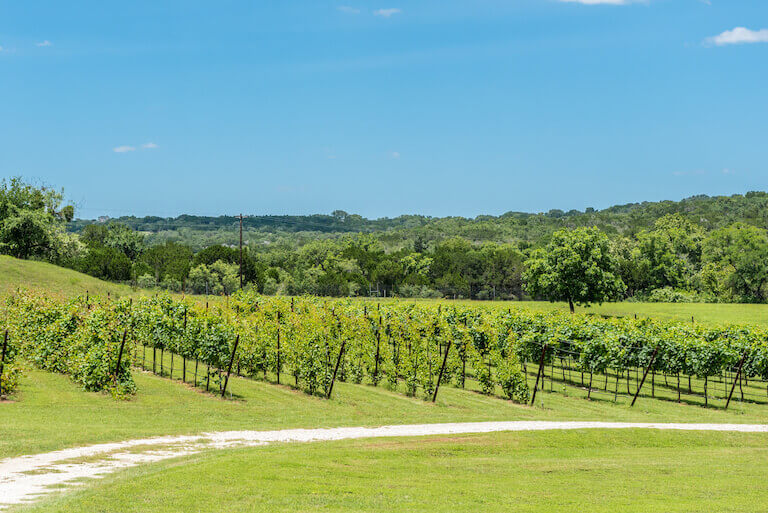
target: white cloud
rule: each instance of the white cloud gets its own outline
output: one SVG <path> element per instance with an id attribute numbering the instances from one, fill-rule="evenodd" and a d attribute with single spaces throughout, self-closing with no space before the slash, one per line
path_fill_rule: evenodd
<path id="1" fill-rule="evenodd" d="M 141 148 L 142 147 L 144 149 L 155 149 L 159 147 L 156 143 L 152 142 L 147 142 L 149 143 L 142 144 Z"/>
<path id="2" fill-rule="evenodd" d="M 731 175 L 735 174 L 735 170 L 733 170 L 728 168 L 724 168 L 722 171 L 723 174 L 727 175 Z"/>
<path id="3" fill-rule="evenodd" d="M 123 145 L 124 146 L 119 146 L 112 149 L 116 153 L 124 153 L 128 152 L 135 151 L 136 148 L 131 146 Z"/>
<path id="4" fill-rule="evenodd" d="M 725 45 L 768 42 L 768 29 L 757 30 L 755 31 L 742 27 L 737 27 L 732 30 L 727 30 L 716 36 L 707 38 L 706 42 L 718 46 L 723 46 Z"/>
<path id="5" fill-rule="evenodd" d="M 399 159 L 401 155 L 400 154 L 399 152 L 395 151 L 394 151 L 390 153 L 390 157 L 393 159 Z"/>
<path id="6" fill-rule="evenodd" d="M 349 14 L 360 14 L 360 9 L 349 6 L 344 5 L 342 6 L 338 6 L 337 9 L 338 11 L 343 12 Z"/>
<path id="7" fill-rule="evenodd" d="M 703 176 L 708 174 L 706 170 L 698 169 L 699 170 L 687 171 L 676 171 L 672 173 L 675 176 L 681 177 L 686 176 Z"/>
<path id="8" fill-rule="evenodd" d="M 36 43 L 36 46 L 39 47 L 47 47 L 52 46 L 52 43 L 48 40 L 44 40 L 44 41 Z"/>
<path id="9" fill-rule="evenodd" d="M 4 51 L 3 50 L 3 48 L 1 45 L 0 47 L 0 52 Z"/>
<path id="10" fill-rule="evenodd" d="M 387 8 L 385 9 L 379 9 L 374 11 L 373 13 L 376 17 L 377 16 L 388 18 L 396 14 L 401 14 L 402 10 L 398 8 Z"/>
<path id="11" fill-rule="evenodd" d="M 638 0 L 559 0 L 560 2 L 569 3 L 577 3 L 587 5 L 626 5 Z"/>

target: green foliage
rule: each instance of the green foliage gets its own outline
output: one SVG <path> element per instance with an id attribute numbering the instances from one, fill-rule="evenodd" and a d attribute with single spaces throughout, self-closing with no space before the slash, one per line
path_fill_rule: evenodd
<path id="1" fill-rule="evenodd" d="M 62 206 L 63 197 L 62 193 L 45 187 L 38 187 L 25 183 L 19 178 L 13 178 L 8 181 L 4 180 L 0 181 L 0 252 L 23 259 L 32 257 L 57 258 L 64 235 L 64 224 L 72 219 L 75 210 L 70 206 Z"/>
<path id="2" fill-rule="evenodd" d="M 107 391 L 119 399 L 135 392 L 135 387 L 130 370 L 131 362 L 129 350 L 124 352 L 118 369 L 117 362 L 123 335 L 127 330 L 117 310 L 108 305 L 86 304 L 82 297 L 62 304 L 48 298 L 27 293 L 22 293 L 8 299 L 7 310 L 11 335 L 20 345 L 20 351 L 24 357 L 37 367 L 45 370 L 67 374 L 87 391 Z"/>
<path id="3" fill-rule="evenodd" d="M 238 267 L 233 264 L 228 264 L 222 261 L 217 261 L 210 265 L 201 264 L 191 270 L 189 274 L 188 284 L 191 291 L 198 294 L 229 295 L 239 288 Z"/>
<path id="4" fill-rule="evenodd" d="M 765 302 L 768 296 L 768 234 L 765 230 L 743 224 L 738 224 L 717 230 L 706 240 L 704 248 L 704 260 L 714 265 L 725 273 L 724 283 L 742 302 Z"/>
<path id="5" fill-rule="evenodd" d="M 90 248 L 85 256 L 75 263 L 74 267 L 79 271 L 98 278 L 113 281 L 127 281 L 131 279 L 132 262 L 123 252 L 111 247 L 102 246 Z"/>
<path id="6" fill-rule="evenodd" d="M 596 228 L 583 228 L 571 231 L 564 230 L 555 233 L 546 251 L 539 250 L 534 252 L 526 264 L 525 277 L 529 291 L 533 294 L 542 296 L 552 301 L 567 301 L 573 313 L 573 304 L 586 305 L 595 302 L 599 303 L 620 297 L 626 287 L 618 276 L 614 274 L 614 263 L 611 256 L 608 237 Z"/>
<path id="7" fill-rule="evenodd" d="M 0 396 L 4 396 L 12 394 L 17 389 L 21 376 L 21 370 L 17 360 L 20 344 L 14 337 L 5 338 L 6 331 L 10 328 L 0 321 L 0 357 L 3 357 L 3 345 L 5 345 L 4 357 L 0 361 Z"/>
<path id="8" fill-rule="evenodd" d="M 140 261 L 151 269 L 156 281 L 160 282 L 168 277 L 179 281 L 184 281 L 189 274 L 192 258 L 192 252 L 190 248 L 184 245 L 173 242 L 166 242 L 165 244 L 153 246 L 144 252 L 141 256 Z"/>

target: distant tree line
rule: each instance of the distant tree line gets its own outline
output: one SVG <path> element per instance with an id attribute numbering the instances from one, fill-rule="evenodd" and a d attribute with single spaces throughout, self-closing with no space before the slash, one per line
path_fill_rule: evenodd
<path id="1" fill-rule="evenodd" d="M 411 226 L 369 232 L 352 230 L 338 233 L 297 232 L 288 237 L 271 232 L 272 239 L 261 240 L 251 231 L 242 255 L 242 280 L 245 286 L 266 294 L 309 294 L 329 296 L 379 296 L 467 298 L 489 300 L 536 298 L 567 301 L 573 305 L 627 298 L 652 301 L 768 302 L 768 233 L 765 228 L 768 197 L 764 192 L 726 198 L 697 197 L 679 202 L 647 203 L 579 213 L 554 211 L 538 215 L 510 215 L 485 219 L 400 217 L 398 223 Z M 123 222 L 83 223 L 71 232 L 73 208 L 62 204 L 62 193 L 13 179 L 0 185 L 0 252 L 23 258 L 45 259 L 103 279 L 193 293 L 228 294 L 240 287 L 240 250 L 231 244 L 190 244 L 188 230 L 181 226 L 159 240 L 156 233 L 140 231 Z M 527 224 L 526 237 L 494 240 L 494 233 Z M 369 223 L 362 218 L 338 211 L 329 216 L 336 223 Z M 236 226 L 226 223 L 227 231 L 237 237 Z M 438 237 L 431 229 L 443 230 Z"/>

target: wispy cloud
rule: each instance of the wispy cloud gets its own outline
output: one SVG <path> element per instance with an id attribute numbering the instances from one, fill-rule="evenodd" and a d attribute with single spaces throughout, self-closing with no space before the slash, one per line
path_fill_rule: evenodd
<path id="1" fill-rule="evenodd" d="M 399 159 L 401 155 L 398 151 L 394 151 L 390 153 L 390 157 L 393 159 Z"/>
<path id="2" fill-rule="evenodd" d="M 143 149 L 155 149 L 159 147 L 156 143 L 152 142 L 147 142 L 149 143 L 142 144 L 141 147 Z"/>
<path id="3" fill-rule="evenodd" d="M 48 40 L 44 40 L 44 41 L 36 43 L 36 46 L 39 47 L 48 47 L 52 46 L 52 43 Z"/>
<path id="4" fill-rule="evenodd" d="M 681 177 L 688 176 L 701 176 L 706 175 L 708 174 L 706 170 L 698 169 L 699 170 L 687 171 L 676 171 L 672 173 L 675 176 Z"/>
<path id="5" fill-rule="evenodd" d="M 707 44 L 719 46 L 739 44 L 758 43 L 768 43 L 768 29 L 756 30 L 752 30 L 742 27 L 737 27 L 732 30 L 725 31 L 718 35 L 705 39 Z"/>
<path id="6" fill-rule="evenodd" d="M 560 2 L 567 3 L 577 3 L 585 5 L 626 5 L 631 3 L 635 3 L 639 0 L 559 0 Z"/>
<path id="7" fill-rule="evenodd" d="M 401 14 L 402 10 L 398 8 L 386 8 L 384 9 L 380 9 L 373 11 L 373 15 L 388 18 L 396 14 Z"/>
<path id="8" fill-rule="evenodd" d="M 136 148 L 131 146 L 125 145 L 121 146 L 120 146 L 113 148 L 113 152 L 118 153 L 123 153 L 135 151 Z"/>
<path id="9" fill-rule="evenodd" d="M 360 14 L 360 9 L 354 7 L 343 5 L 337 7 L 337 10 L 344 13 L 351 14 Z"/>
<path id="10" fill-rule="evenodd" d="M 722 174 L 727 175 L 732 175 L 736 173 L 736 171 L 728 168 L 724 168 L 722 171 Z"/>

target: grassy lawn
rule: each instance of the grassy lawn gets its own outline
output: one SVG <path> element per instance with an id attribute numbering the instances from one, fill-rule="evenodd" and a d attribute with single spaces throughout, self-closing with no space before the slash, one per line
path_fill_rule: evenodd
<path id="1" fill-rule="evenodd" d="M 0 255 L 0 296 L 12 294 L 19 288 L 38 289 L 43 290 L 48 293 L 69 297 L 83 295 L 88 291 L 90 295 L 99 295 L 106 296 L 108 292 L 114 297 L 123 297 L 133 293 L 131 287 L 103 281 L 75 271 L 44 262 L 17 259 L 9 256 Z"/>
<path id="2" fill-rule="evenodd" d="M 586 390 L 570 385 L 563 391 L 562 385 L 547 379 L 544 392 L 539 391 L 534 408 L 450 386 L 442 386 L 436 404 L 390 391 L 383 387 L 337 383 L 332 400 L 312 397 L 284 386 L 234 377 L 230 385 L 235 398 L 225 400 L 178 382 L 180 366 L 177 359 L 175 371 L 176 381 L 136 371 L 139 394 L 127 401 L 116 401 L 103 394 L 84 392 L 65 376 L 28 369 L 15 401 L 0 402 L 0 457 L 28 454 L 93 443 L 169 434 L 191 434 L 215 430 L 250 429 L 254 430 L 299 427 L 373 426 L 391 424 L 500 420 L 590 420 L 749 423 L 768 423 L 768 405 L 734 401 L 728 411 L 722 409 L 723 400 L 711 399 L 709 408 L 703 408 L 701 399 L 691 396 L 678 405 L 674 391 L 661 387 L 661 380 L 657 378 L 657 399 L 642 397 L 633 409 L 629 407 L 630 396 L 620 394 L 617 402 L 613 401 L 612 385 L 609 380 L 609 392 L 594 390 L 592 400 L 586 400 Z M 603 382 L 595 380 L 595 388 L 603 389 Z"/>
<path id="3" fill-rule="evenodd" d="M 576 313 L 629 317 L 636 315 L 640 318 L 645 317 L 690 322 L 709 324 L 744 324 L 768 326 L 768 304 L 719 304 L 697 303 L 658 303 L 618 302 L 586 307 L 576 307 Z M 539 301 L 492 301 L 392 299 L 387 301 L 402 301 L 422 303 L 437 303 L 449 306 L 454 305 L 461 305 L 495 309 L 526 308 L 539 311 L 549 311 L 553 310 L 568 311 L 568 303 Z M 367 299 L 367 301 L 378 302 L 378 300 Z"/>
<path id="4" fill-rule="evenodd" d="M 768 434 L 684 433 L 633 430 L 520 433 L 504 433 L 411 439 L 375 439 L 304 445 L 277 445 L 204 454 L 136 468 L 91 483 L 78 490 L 19 510 L 37 512 L 127 512 L 228 511 L 251 512 L 299 511 L 486 512 L 719 512 L 768 511 L 768 488 L 760 485 L 768 469 Z"/>
<path id="5" fill-rule="evenodd" d="M 45 262 L 27 261 L 0 255 L 0 297 L 10 294 L 20 287 L 41 290 L 46 292 L 69 297 L 86 294 L 105 296 L 108 292 L 114 297 L 120 297 L 152 293 L 154 291 L 136 290 L 128 286 L 106 282 L 72 270 L 59 267 Z M 742 304 L 706 304 L 621 302 L 596 305 L 588 308 L 578 307 L 577 312 L 617 316 L 628 316 L 651 317 L 689 322 L 693 316 L 694 322 L 749 324 L 768 326 L 768 305 Z M 556 309 L 566 311 L 567 304 L 536 301 L 507 302 L 431 300 L 387 299 L 378 300 L 367 299 L 372 302 L 399 301 L 430 302 L 437 301 L 445 305 L 462 304 L 485 308 L 504 309 L 521 307 L 544 311 Z M 210 303 L 225 302 L 219 298 L 209 297 Z M 198 300 L 205 301 L 205 297 L 199 295 Z"/>

